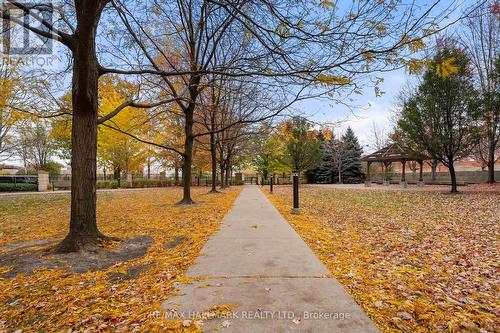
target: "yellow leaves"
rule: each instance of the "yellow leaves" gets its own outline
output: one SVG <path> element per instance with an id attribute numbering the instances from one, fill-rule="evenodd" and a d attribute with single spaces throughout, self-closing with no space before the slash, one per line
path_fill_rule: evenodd
<path id="1" fill-rule="evenodd" d="M 161 10 L 159 6 L 155 5 L 153 6 L 152 7 L 152 12 L 157 15 L 160 15 L 161 14 Z"/>
<path id="2" fill-rule="evenodd" d="M 387 32 L 387 27 L 384 23 L 380 21 L 370 20 L 366 20 L 366 22 L 364 23 L 368 24 L 375 29 L 381 34 L 383 34 Z"/>
<path id="3" fill-rule="evenodd" d="M 422 50 L 425 48 L 425 44 L 422 39 L 415 39 L 408 44 L 408 48 L 413 52 L 417 52 Z"/>
<path id="4" fill-rule="evenodd" d="M 143 150 L 144 145 L 134 140 L 129 136 L 114 130 L 106 126 L 100 126 L 98 137 L 98 150 L 99 158 L 102 162 L 115 167 L 128 168 L 128 171 L 140 170 L 146 157 Z M 100 103 L 99 107 L 100 115 L 103 116 L 112 113 L 115 109 L 134 95 L 136 87 L 131 83 L 120 79 L 116 77 L 110 76 L 101 80 L 100 85 Z M 136 135 L 138 131 L 146 131 L 147 127 L 145 124 L 148 117 L 148 111 L 145 109 L 126 107 L 116 115 L 107 124 L 126 132 L 133 131 Z"/>
<path id="5" fill-rule="evenodd" d="M 190 278 L 186 276 L 182 275 L 177 278 L 177 282 L 184 284 L 192 284 L 192 282 Z"/>
<path id="6" fill-rule="evenodd" d="M 335 5 L 334 2 L 327 0 L 321 0 L 320 2 L 320 6 L 324 9 L 328 10 L 332 10 L 335 9 Z"/>
<path id="7" fill-rule="evenodd" d="M 436 72 L 437 76 L 442 78 L 445 79 L 449 77 L 454 74 L 458 73 L 460 69 L 457 65 L 454 64 L 455 60 L 454 56 L 449 58 L 440 63 L 436 64 Z"/>
<path id="8" fill-rule="evenodd" d="M 199 254 L 206 241 L 220 226 L 220 222 L 239 193 L 240 188 L 232 188 L 219 195 L 206 195 L 206 188 L 192 188 L 194 199 L 202 204 L 193 207 L 185 208 L 175 206 L 181 195 L 181 188 L 165 188 L 151 190 L 104 193 L 98 193 L 98 224 L 103 233 L 124 239 L 139 235 L 147 235 L 154 238 L 154 243 L 142 257 L 119 263 L 102 271 L 75 274 L 65 271 L 41 270 L 30 276 L 20 274 L 12 279 L 0 279 L 0 302 L 2 306 L 2 319 L 7 327 L 0 328 L 10 332 L 20 329 L 26 332 L 65 332 L 69 330 L 83 332 L 87 329 L 102 332 L 164 332 L 168 327 L 180 331 L 188 331 L 179 321 L 166 320 L 161 316 L 151 316 L 152 312 L 159 311 L 159 305 L 175 291 L 174 282 L 189 282 L 183 274 Z M 15 204 L 8 198 L 0 198 L 0 220 L 7 223 L 0 223 L 0 244 L 37 240 L 41 238 L 62 239 L 68 228 L 69 218 L 69 195 L 55 195 L 42 197 L 34 196 L 16 197 Z M 129 280 L 113 281 L 109 279 L 110 273 L 127 273 L 131 267 L 138 267 L 142 265 L 148 268 L 139 275 Z M 164 244 L 171 240 L 173 235 L 189 239 L 166 251 Z M 0 274 L 10 270 L 11 266 L 1 266 Z M 222 306 L 217 310 L 222 313 L 232 308 Z M 190 325 L 189 331 L 196 330 L 195 325 Z"/>
<path id="9" fill-rule="evenodd" d="M 425 66 L 429 64 L 429 61 L 425 59 L 421 59 L 414 58 L 407 60 L 403 60 L 404 65 L 405 63 L 406 68 L 410 75 L 415 75 L 420 74 L 425 67 Z"/>
<path id="10" fill-rule="evenodd" d="M 375 59 L 375 54 L 372 52 L 368 51 L 364 51 L 363 53 L 362 51 L 362 55 L 367 62 L 370 63 L 374 61 Z"/>
<path id="11" fill-rule="evenodd" d="M 350 83 L 352 79 L 345 77 L 341 77 L 333 75 L 323 74 L 319 74 L 316 80 L 322 84 L 329 85 L 346 85 Z"/>

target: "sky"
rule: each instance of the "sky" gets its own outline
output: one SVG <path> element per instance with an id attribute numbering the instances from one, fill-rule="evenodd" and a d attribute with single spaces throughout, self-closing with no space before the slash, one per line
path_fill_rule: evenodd
<path id="1" fill-rule="evenodd" d="M 408 81 L 412 81 L 414 76 L 409 75 L 403 68 L 392 72 L 382 73 L 377 73 L 376 76 L 384 78 L 384 82 L 379 85 L 384 93 L 380 98 L 376 96 L 373 87 L 367 87 L 363 89 L 363 95 L 354 95 L 346 98 L 341 95 L 340 100 L 344 99 L 350 104 L 350 108 L 332 101 L 328 101 L 308 100 L 295 107 L 304 112 L 307 118 L 312 121 L 319 124 L 327 123 L 334 123 L 333 129 L 339 134 L 343 133 L 347 127 L 351 127 L 354 131 L 363 147 L 365 152 L 370 152 L 370 138 L 373 131 L 373 124 L 389 133 L 393 126 L 392 120 L 392 116 L 397 107 L 397 96 L 400 90 Z"/>
<path id="2" fill-rule="evenodd" d="M 295 107 L 305 114 L 307 118 L 315 122 L 322 123 L 334 123 L 341 122 L 337 127 L 337 133 L 342 134 L 349 125 L 354 130 L 365 153 L 372 153 L 374 149 L 369 147 L 373 124 L 389 133 L 393 128 L 392 116 L 397 108 L 397 97 L 400 91 L 408 82 L 412 83 L 416 80 L 416 76 L 408 74 L 404 68 L 390 72 L 380 73 L 374 73 L 373 76 L 384 78 L 384 82 L 379 85 L 384 94 L 380 97 L 375 96 L 374 87 L 366 87 L 363 91 L 363 95 L 354 95 L 347 98 L 341 95 L 339 98 L 351 105 L 351 109 L 345 106 L 332 102 L 312 100 L 306 100 Z M 479 4 L 480 2 L 460 0 L 446 0 L 439 3 L 436 10 L 438 12 L 451 5 L 456 9 L 439 23 L 443 26 L 454 21 L 459 18 L 461 14 L 472 6 Z M 423 7 L 429 7 L 435 0 L 419 0 L 415 3 Z M 434 40 L 428 39 L 424 41 L 428 46 L 432 46 Z M 454 32 L 456 25 L 449 28 L 446 32 Z M 348 99 L 352 97 L 352 101 Z"/>
<path id="3" fill-rule="evenodd" d="M 374 125 L 385 130 L 387 133 L 391 131 L 393 126 L 392 121 L 392 116 L 396 107 L 396 98 L 400 90 L 407 81 L 411 81 L 415 77 L 410 76 L 403 68 L 392 72 L 375 73 L 374 76 L 385 78 L 383 82 L 379 86 L 384 93 L 381 97 L 376 97 L 373 87 L 369 86 L 362 90 L 363 95 L 354 95 L 347 97 L 341 95 L 337 97 L 352 106 L 351 109 L 341 104 L 337 104 L 333 101 L 321 100 L 306 100 L 295 105 L 294 109 L 297 109 L 309 119 L 317 123 L 340 123 L 333 129 L 338 134 L 342 134 L 349 125 L 353 129 L 366 153 L 371 152 L 370 143 L 370 138 L 372 134 Z M 420 0 L 418 5 L 426 6 L 434 1 L 429 0 Z M 54 49 L 63 47 L 54 42 Z M 443 1 L 443 6 L 449 5 L 449 1 Z"/>

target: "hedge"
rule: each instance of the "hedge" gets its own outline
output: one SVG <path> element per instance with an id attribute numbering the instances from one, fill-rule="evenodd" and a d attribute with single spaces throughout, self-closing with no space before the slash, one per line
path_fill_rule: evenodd
<path id="1" fill-rule="evenodd" d="M 39 187 L 35 184 L 17 183 L 18 184 L 10 183 L 0 183 L 0 192 L 4 192 L 25 191 L 37 191 Z"/>

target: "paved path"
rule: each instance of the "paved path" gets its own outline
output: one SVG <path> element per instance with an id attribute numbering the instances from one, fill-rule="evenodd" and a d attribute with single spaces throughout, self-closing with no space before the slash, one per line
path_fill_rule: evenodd
<path id="1" fill-rule="evenodd" d="M 336 280 L 328 277 L 330 273 L 257 187 L 245 187 L 233 207 L 224 219 L 222 229 L 208 241 L 203 250 L 203 254 L 185 274 L 190 277 L 203 277 L 200 281 L 180 286 L 180 294 L 166 300 L 162 305 L 162 309 L 167 311 L 176 307 L 176 314 L 185 318 L 204 311 L 215 305 L 235 304 L 231 318 L 217 318 L 205 322 L 204 331 L 210 332 L 216 330 L 223 332 L 247 332 L 251 333 L 276 332 L 378 332 L 370 320 Z M 317 318 L 307 320 L 307 316 Z"/>

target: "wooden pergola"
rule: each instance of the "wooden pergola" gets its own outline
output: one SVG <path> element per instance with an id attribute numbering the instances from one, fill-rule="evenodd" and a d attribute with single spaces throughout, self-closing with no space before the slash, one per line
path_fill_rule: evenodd
<path id="1" fill-rule="evenodd" d="M 397 145 L 398 144 L 393 143 L 369 155 L 362 157 L 361 161 L 367 162 L 367 175 L 366 180 L 368 185 L 371 181 L 370 176 L 370 165 L 375 162 L 381 163 L 383 167 L 384 175 L 384 181 L 387 182 L 389 181 L 388 176 L 388 170 L 390 165 L 394 162 L 398 162 L 402 163 L 401 184 L 406 184 L 406 173 L 405 175 L 406 162 L 411 161 L 416 161 L 420 165 L 419 182 L 421 185 L 423 182 L 423 165 L 424 159 L 422 155 L 414 154 L 406 152 Z"/>

